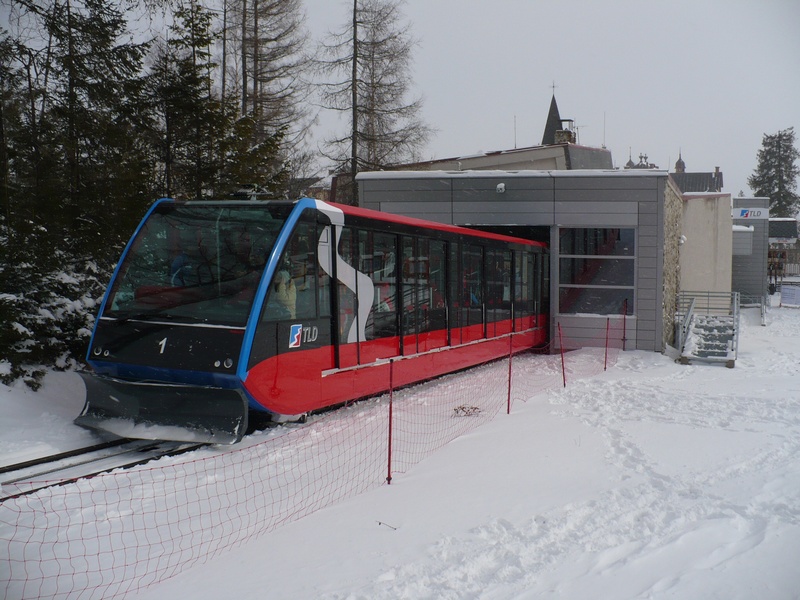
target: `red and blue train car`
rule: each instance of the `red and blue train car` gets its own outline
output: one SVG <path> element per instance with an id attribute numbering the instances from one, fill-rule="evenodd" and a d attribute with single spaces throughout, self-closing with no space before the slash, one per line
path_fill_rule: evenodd
<path id="1" fill-rule="evenodd" d="M 298 201 L 157 201 L 149 210 L 124 251 L 102 303 L 87 356 L 92 371 L 82 375 L 87 387 L 86 404 L 76 423 L 130 437 L 235 443 L 246 432 L 251 411 L 282 421 L 388 390 L 391 358 L 393 386 L 406 385 L 496 359 L 514 350 L 547 343 L 548 301 L 547 247 L 542 243 L 304 198 Z"/>

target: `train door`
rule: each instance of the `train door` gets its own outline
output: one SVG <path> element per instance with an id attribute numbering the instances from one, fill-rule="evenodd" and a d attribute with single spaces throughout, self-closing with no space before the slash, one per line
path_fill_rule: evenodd
<path id="1" fill-rule="evenodd" d="M 358 365 L 360 361 L 359 350 L 359 313 L 358 309 L 359 289 L 359 279 L 356 275 L 358 264 L 357 232 L 352 228 L 343 226 L 340 231 L 336 264 L 337 320 L 337 350 L 338 354 L 337 367 L 344 368 Z"/>
<path id="2" fill-rule="evenodd" d="M 468 244 L 463 246 L 462 265 L 461 275 L 462 279 L 460 318 L 461 336 L 461 342 L 464 343 L 485 338 L 484 285 L 484 250 L 482 246 Z"/>
<path id="3" fill-rule="evenodd" d="M 420 240 L 419 251 L 426 259 L 427 269 L 426 276 L 422 284 L 418 289 L 418 334 L 417 343 L 419 351 L 426 351 L 448 345 L 446 288 L 447 274 L 447 251 L 446 242 L 439 240 Z"/>
<path id="4" fill-rule="evenodd" d="M 535 281 L 534 276 L 535 255 L 528 250 L 515 252 L 514 304 L 514 331 L 526 331 L 535 325 L 534 316 L 536 312 L 534 288 Z"/>
<path id="5" fill-rule="evenodd" d="M 402 264 L 400 292 L 401 296 L 401 319 L 402 339 L 401 346 L 403 355 L 411 355 L 418 353 L 417 337 L 419 326 L 420 311 L 418 309 L 418 289 L 427 273 L 427 262 L 419 254 L 417 237 L 403 236 L 401 240 L 401 248 Z"/>
<path id="6" fill-rule="evenodd" d="M 397 253 L 397 235 L 365 230 L 360 230 L 358 235 L 359 271 L 369 277 L 372 283 L 371 309 L 368 314 L 364 328 L 364 339 L 360 343 L 359 355 L 361 364 L 371 363 L 381 358 L 387 358 L 399 355 L 400 341 L 398 330 L 397 272 L 398 268 Z M 364 301 L 370 301 L 365 294 Z"/>
<path id="7" fill-rule="evenodd" d="M 511 294 L 512 254 L 510 250 L 487 250 L 486 255 L 487 259 L 486 272 L 486 297 L 485 301 L 487 321 L 487 336 L 492 337 L 506 334 L 511 331 Z"/>
<path id="8" fill-rule="evenodd" d="M 462 301 L 461 297 L 462 289 L 461 283 L 462 279 L 461 273 L 463 273 L 461 245 L 456 242 L 450 242 L 448 252 L 448 271 L 447 275 L 448 289 L 447 299 L 448 307 L 448 325 L 449 345 L 460 345 L 462 340 L 461 335 Z"/>
<path id="9" fill-rule="evenodd" d="M 319 394 L 319 378 L 310 375 L 334 368 L 334 357 L 332 343 L 330 288 L 331 277 L 320 266 L 321 255 L 328 251 L 329 227 L 320 226 L 304 213 L 304 218 L 299 221 L 282 254 L 267 292 L 258 325 L 254 336 L 248 368 L 257 370 L 252 385 L 261 387 L 260 393 L 269 398 L 291 397 L 302 390 L 305 400 L 316 399 Z"/>

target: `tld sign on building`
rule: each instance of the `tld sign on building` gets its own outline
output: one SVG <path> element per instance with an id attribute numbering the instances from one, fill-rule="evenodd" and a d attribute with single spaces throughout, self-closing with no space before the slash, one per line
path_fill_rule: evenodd
<path id="1" fill-rule="evenodd" d="M 769 208 L 733 208 L 731 214 L 733 219 L 769 219 Z"/>

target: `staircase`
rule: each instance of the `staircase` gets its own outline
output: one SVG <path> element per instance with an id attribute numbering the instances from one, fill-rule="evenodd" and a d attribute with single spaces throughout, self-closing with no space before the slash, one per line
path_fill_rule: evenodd
<path id="1" fill-rule="evenodd" d="M 681 292 L 678 302 L 679 312 L 677 322 L 682 324 L 678 337 L 681 354 L 679 361 L 683 364 L 690 364 L 694 362 L 723 362 L 727 368 L 733 368 L 737 357 L 738 347 L 739 313 L 739 294 L 735 292 L 730 294 L 706 292 Z"/>

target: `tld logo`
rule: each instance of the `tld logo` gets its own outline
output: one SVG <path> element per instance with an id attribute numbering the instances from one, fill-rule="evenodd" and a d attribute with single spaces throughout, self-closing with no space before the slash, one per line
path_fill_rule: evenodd
<path id="1" fill-rule="evenodd" d="M 732 210 L 732 217 L 736 219 L 767 219 L 769 213 L 767 208 L 741 208 Z"/>
<path id="2" fill-rule="evenodd" d="M 301 346 L 301 336 L 303 328 L 301 324 L 295 324 L 290 326 L 289 348 L 297 348 Z"/>
<path id="3" fill-rule="evenodd" d="M 319 332 L 316 326 L 305 327 L 301 324 L 290 325 L 289 348 L 300 348 L 302 343 L 313 342 L 317 340 Z"/>

